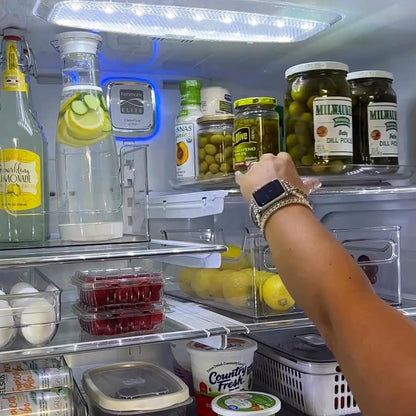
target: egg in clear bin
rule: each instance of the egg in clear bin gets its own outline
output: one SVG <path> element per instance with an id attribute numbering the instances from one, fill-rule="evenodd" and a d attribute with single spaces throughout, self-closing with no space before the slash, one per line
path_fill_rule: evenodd
<path id="1" fill-rule="evenodd" d="M 55 307 L 45 299 L 34 299 L 31 303 L 27 305 L 22 309 L 20 319 L 20 330 L 22 335 L 30 344 L 37 345 L 43 345 L 49 342 L 53 337 L 57 328 Z"/>
<path id="2" fill-rule="evenodd" d="M 0 348 L 3 348 L 13 341 L 16 335 L 17 329 L 16 329 L 13 317 L 13 312 L 8 302 L 4 300 L 0 300 Z M 4 291 L 0 291 L 3 293 L 0 293 L 4 295 Z"/>
<path id="3" fill-rule="evenodd" d="M 39 291 L 38 290 L 28 283 L 24 282 L 19 282 L 12 286 L 12 287 L 9 293 L 11 295 L 19 295 L 32 293 L 36 293 Z M 27 305 L 32 301 L 32 297 L 25 297 L 23 296 L 17 299 L 13 299 L 10 301 L 10 305 L 14 308 L 18 309 L 22 308 Z"/>

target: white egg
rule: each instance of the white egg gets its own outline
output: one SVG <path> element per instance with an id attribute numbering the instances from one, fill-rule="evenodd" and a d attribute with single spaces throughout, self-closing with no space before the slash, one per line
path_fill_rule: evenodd
<path id="1" fill-rule="evenodd" d="M 27 293 L 34 293 L 38 292 L 38 290 L 28 283 L 24 282 L 19 282 L 12 286 L 12 287 L 9 293 L 11 295 L 15 295 L 19 294 L 19 295 Z M 25 296 L 10 300 L 10 303 L 13 308 L 21 308 L 27 305 L 32 301 L 32 297 L 24 297 Z"/>
<path id="2" fill-rule="evenodd" d="M 50 341 L 55 333 L 57 324 L 55 323 L 56 319 L 56 315 L 54 307 L 44 299 L 35 299 L 31 304 L 23 308 L 20 319 L 21 329 L 21 333 L 28 342 L 34 345 L 41 345 Z"/>
<path id="3" fill-rule="evenodd" d="M 13 313 L 11 308 L 7 301 L 0 300 L 0 348 L 2 348 L 7 345 L 8 345 L 11 340 L 15 337 L 16 333 L 16 329 L 14 325 Z"/>

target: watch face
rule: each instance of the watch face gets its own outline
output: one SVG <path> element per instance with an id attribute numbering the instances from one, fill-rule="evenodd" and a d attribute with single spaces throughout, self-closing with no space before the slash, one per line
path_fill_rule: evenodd
<path id="1" fill-rule="evenodd" d="M 269 203 L 285 193 L 285 190 L 279 180 L 273 180 L 259 189 L 253 193 L 253 197 L 259 207 L 263 207 Z"/>

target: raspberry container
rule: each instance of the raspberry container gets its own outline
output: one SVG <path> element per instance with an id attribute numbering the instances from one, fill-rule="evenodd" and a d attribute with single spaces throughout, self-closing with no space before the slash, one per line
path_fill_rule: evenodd
<path id="1" fill-rule="evenodd" d="M 97 307 L 112 305 L 126 304 L 153 303 L 161 302 L 163 298 L 164 280 L 162 274 L 158 272 L 149 271 L 142 268 L 122 268 L 118 269 L 110 269 L 86 271 L 77 272 L 72 278 L 72 282 L 78 289 L 80 301 L 86 305 Z"/>
<path id="2" fill-rule="evenodd" d="M 82 329 L 92 335 L 116 335 L 136 333 L 141 334 L 157 330 L 161 326 L 165 319 L 164 308 L 163 303 L 147 304 L 126 304 L 112 305 L 101 307 L 88 306 L 78 301 L 72 308 L 74 314 L 78 317 Z"/>

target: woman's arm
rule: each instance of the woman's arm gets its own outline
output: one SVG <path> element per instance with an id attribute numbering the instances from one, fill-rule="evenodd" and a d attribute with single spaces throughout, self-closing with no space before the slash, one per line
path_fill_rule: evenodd
<path id="1" fill-rule="evenodd" d="M 265 228 L 265 235 L 270 247 L 274 261 L 285 284 L 292 295 L 318 327 L 342 368 L 362 412 L 367 416 L 379 416 L 395 414 L 402 416 L 416 415 L 416 324 L 389 306 L 376 295 L 362 270 L 343 247 L 306 207 L 299 205 L 290 205 L 279 210 L 269 218 Z M 249 200 L 255 189 L 276 178 L 285 180 L 298 188 L 305 188 L 289 155 L 280 152 L 278 156 L 266 155 L 245 174 L 236 177 L 244 196 Z"/>

